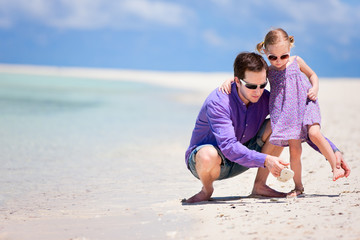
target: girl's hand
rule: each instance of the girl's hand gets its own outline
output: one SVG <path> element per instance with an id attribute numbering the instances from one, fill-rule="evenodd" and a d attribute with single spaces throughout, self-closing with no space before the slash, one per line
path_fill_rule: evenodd
<path id="1" fill-rule="evenodd" d="M 231 90 L 231 85 L 234 81 L 233 77 L 232 79 L 229 79 L 224 82 L 219 88 L 219 92 L 220 91 L 223 93 L 230 94 Z"/>
<path id="2" fill-rule="evenodd" d="M 345 177 L 348 177 L 350 174 L 351 170 L 349 166 L 344 159 L 342 153 L 340 151 L 336 151 L 335 153 L 336 159 L 336 168 L 340 169 L 341 167 L 345 172 Z"/>
<path id="3" fill-rule="evenodd" d="M 315 101 L 317 98 L 318 93 L 318 89 L 313 87 L 311 88 L 310 88 L 307 95 L 310 100 Z"/>

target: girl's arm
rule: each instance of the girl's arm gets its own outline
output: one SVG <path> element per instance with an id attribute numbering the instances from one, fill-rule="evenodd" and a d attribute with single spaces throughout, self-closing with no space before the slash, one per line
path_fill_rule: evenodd
<path id="1" fill-rule="evenodd" d="M 222 93 L 230 94 L 231 90 L 231 85 L 234 81 L 234 78 L 230 79 L 229 79 L 224 82 L 219 88 L 219 91 L 224 92 Z"/>
<path id="2" fill-rule="evenodd" d="M 298 63 L 301 71 L 307 76 L 310 81 L 312 85 L 312 87 L 313 88 L 309 89 L 308 96 L 309 99 L 314 101 L 317 99 L 319 88 L 319 81 L 318 77 L 314 71 L 308 66 L 302 58 L 298 57 L 297 60 Z"/>

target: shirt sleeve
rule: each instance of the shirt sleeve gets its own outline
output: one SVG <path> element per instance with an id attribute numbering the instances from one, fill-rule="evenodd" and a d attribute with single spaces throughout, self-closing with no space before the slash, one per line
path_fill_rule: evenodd
<path id="1" fill-rule="evenodd" d="M 208 105 L 207 112 L 207 116 L 210 126 L 211 130 L 215 136 L 218 146 L 226 158 L 241 165 L 249 168 L 256 167 L 264 167 L 265 157 L 266 159 L 266 154 L 260 153 L 254 150 L 249 149 L 238 141 L 236 137 L 233 122 L 230 117 L 230 110 L 223 106 L 219 103 L 214 101 L 210 101 Z"/>
<path id="2" fill-rule="evenodd" d="M 309 137 L 307 137 L 306 141 L 312 148 L 320 153 L 321 153 L 318 147 L 311 141 Z M 331 142 L 328 138 L 325 137 L 325 138 L 329 143 L 334 152 L 339 151 L 339 150 L 335 145 L 335 144 Z"/>

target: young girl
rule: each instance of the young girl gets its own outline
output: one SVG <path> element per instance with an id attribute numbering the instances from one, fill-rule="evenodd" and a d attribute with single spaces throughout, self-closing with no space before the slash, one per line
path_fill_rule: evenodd
<path id="1" fill-rule="evenodd" d="M 268 32 L 263 42 L 257 44 L 257 50 L 261 53 L 265 54 L 271 63 L 268 74 L 268 78 L 271 86 L 269 106 L 272 132 L 269 142 L 279 146 L 289 146 L 290 156 L 290 167 L 295 173 L 293 178 L 295 185 L 295 189 L 289 193 L 292 197 L 302 194 L 304 189 L 301 178 L 301 157 L 302 149 L 301 144 L 308 136 L 330 163 L 333 173 L 333 181 L 344 176 L 344 170 L 336 168 L 336 157 L 329 143 L 320 132 L 320 123 L 321 119 L 319 105 L 317 100 L 318 90 L 319 89 L 318 78 L 314 71 L 298 56 L 290 56 L 290 50 L 294 43 L 293 35 L 289 37 L 284 30 L 279 28 Z M 222 88 L 225 89 L 229 82 L 224 83 Z"/>

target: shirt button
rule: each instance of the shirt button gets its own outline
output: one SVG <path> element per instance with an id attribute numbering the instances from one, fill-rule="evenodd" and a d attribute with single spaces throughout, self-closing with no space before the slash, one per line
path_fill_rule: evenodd
<path id="1" fill-rule="evenodd" d="M 245 125 L 248 126 L 248 124 Z"/>
<path id="2" fill-rule="evenodd" d="M 245 135 L 242 136 L 245 137 Z"/>

